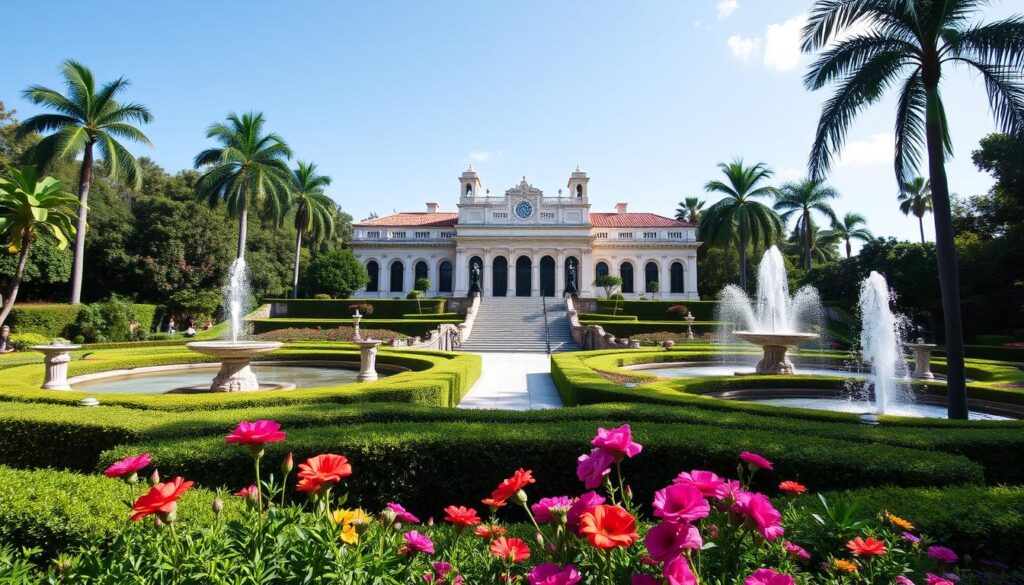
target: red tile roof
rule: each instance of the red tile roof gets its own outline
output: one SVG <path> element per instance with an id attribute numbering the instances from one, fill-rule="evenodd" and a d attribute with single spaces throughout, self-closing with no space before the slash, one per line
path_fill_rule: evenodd
<path id="1" fill-rule="evenodd" d="M 358 227 L 369 226 L 391 226 L 400 227 L 404 226 L 415 227 L 453 227 L 458 219 L 458 212 L 440 212 L 436 213 L 418 212 L 404 212 L 376 218 L 353 224 Z"/>
<path id="2" fill-rule="evenodd" d="M 641 212 L 613 213 L 590 213 L 590 220 L 593 227 L 610 228 L 647 228 L 670 227 L 694 227 L 688 222 L 680 221 L 651 213 Z"/>

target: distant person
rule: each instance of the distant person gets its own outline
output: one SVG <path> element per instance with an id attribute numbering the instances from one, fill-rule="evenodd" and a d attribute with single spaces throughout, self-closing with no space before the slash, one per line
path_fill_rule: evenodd
<path id="1" fill-rule="evenodd" d="M 4 325 L 0 330 L 0 354 L 7 353 L 11 353 L 17 351 L 10 339 L 10 328 L 8 325 Z"/>
<path id="2" fill-rule="evenodd" d="M 131 335 L 134 336 L 138 330 L 139 324 L 138 320 L 134 318 L 130 322 L 129 326 L 129 330 Z"/>
<path id="3" fill-rule="evenodd" d="M 208 330 L 212 328 L 213 324 L 211 320 L 207 319 L 204 324 L 203 327 L 204 330 Z"/>
<path id="4" fill-rule="evenodd" d="M 190 325 L 187 329 L 185 333 L 186 338 L 187 337 L 193 337 L 196 335 L 196 331 L 195 327 Z"/>
<path id="5" fill-rule="evenodd" d="M 175 320 L 174 320 L 173 316 L 169 318 L 167 331 L 169 334 L 173 334 L 177 332 Z"/>

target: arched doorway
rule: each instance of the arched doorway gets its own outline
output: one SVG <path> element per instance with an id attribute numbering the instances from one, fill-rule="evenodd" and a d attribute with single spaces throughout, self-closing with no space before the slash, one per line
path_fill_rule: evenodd
<path id="1" fill-rule="evenodd" d="M 508 290 L 508 260 L 502 256 L 498 256 L 493 260 L 492 277 L 492 295 L 496 297 L 503 297 L 507 296 Z"/>
<path id="2" fill-rule="evenodd" d="M 390 267 L 390 292 L 402 292 L 404 285 L 404 264 L 399 260 L 395 260 Z"/>
<path id="3" fill-rule="evenodd" d="M 645 275 L 644 280 L 645 288 L 645 292 L 650 293 L 655 293 L 660 290 L 659 273 L 657 264 L 654 262 L 648 262 L 645 266 Z"/>
<path id="4" fill-rule="evenodd" d="M 565 293 L 572 294 L 578 294 L 580 285 L 579 278 L 580 264 L 577 258 L 571 256 L 566 258 L 564 267 L 565 271 Z"/>
<path id="5" fill-rule="evenodd" d="M 541 296 L 551 297 L 555 296 L 555 260 L 550 256 L 542 256 L 540 263 L 540 292 Z"/>
<path id="6" fill-rule="evenodd" d="M 438 291 L 444 293 L 452 293 L 453 277 L 453 267 L 451 261 L 445 260 L 440 263 L 438 271 L 439 275 Z"/>
<path id="7" fill-rule="evenodd" d="M 516 296 L 521 297 L 527 297 L 531 296 L 532 278 L 532 261 L 530 257 L 526 256 L 520 256 L 516 262 Z"/>
<path id="8" fill-rule="evenodd" d="M 682 263 L 678 262 L 673 262 L 670 267 L 670 293 L 685 293 L 684 276 L 684 269 Z"/>
<path id="9" fill-rule="evenodd" d="M 367 263 L 366 267 L 369 278 L 366 288 L 366 292 L 379 292 L 379 265 L 375 260 L 371 260 Z"/>
<path id="10" fill-rule="evenodd" d="M 480 293 L 482 289 L 482 285 L 484 276 L 484 264 L 482 259 L 476 255 L 470 258 L 468 266 L 469 284 L 469 293 Z M 477 270 L 479 271 L 474 279 L 474 274 Z"/>
<path id="11" fill-rule="evenodd" d="M 429 268 L 427 262 L 423 261 L 418 261 L 414 267 L 414 289 L 417 283 L 420 279 L 429 279 Z"/>
<path id="12" fill-rule="evenodd" d="M 634 284 L 634 274 L 633 265 L 629 262 L 623 262 L 620 267 L 620 276 L 622 280 L 621 290 L 623 294 L 635 293 Z"/>

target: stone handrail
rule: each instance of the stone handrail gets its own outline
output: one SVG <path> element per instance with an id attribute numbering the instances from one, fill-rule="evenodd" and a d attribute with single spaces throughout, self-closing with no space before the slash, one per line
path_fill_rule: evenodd
<path id="1" fill-rule="evenodd" d="M 394 338 L 389 345 L 391 347 L 409 349 L 453 351 L 462 343 L 469 339 L 480 303 L 480 294 L 474 294 L 470 304 L 466 309 L 466 316 L 465 321 L 457 325 L 449 324 L 441 324 L 438 328 L 431 331 L 425 339 L 419 337 L 403 340 Z"/>
<path id="2" fill-rule="evenodd" d="M 607 333 L 600 325 L 581 325 L 578 316 L 578 311 L 575 307 L 573 297 L 566 297 L 566 305 L 573 341 L 585 350 L 640 348 L 640 341 L 625 339 L 617 339 L 614 335 Z"/>

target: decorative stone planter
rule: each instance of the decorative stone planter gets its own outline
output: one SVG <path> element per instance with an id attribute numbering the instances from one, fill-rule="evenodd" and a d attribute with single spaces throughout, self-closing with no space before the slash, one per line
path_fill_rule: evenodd
<path id="1" fill-rule="evenodd" d="M 378 348 L 381 344 L 381 340 L 361 340 L 355 342 L 360 348 L 360 371 L 357 377 L 358 382 L 374 381 L 378 379 L 378 375 L 375 368 L 376 359 Z"/>
<path id="2" fill-rule="evenodd" d="M 210 387 L 211 392 L 247 392 L 259 390 L 261 386 L 250 366 L 251 359 L 257 355 L 269 352 L 281 348 L 282 342 L 249 342 L 209 341 L 207 342 L 192 342 L 185 344 L 188 349 L 213 357 L 219 361 L 221 366 Z"/>
<path id="3" fill-rule="evenodd" d="M 916 343 L 908 343 L 904 345 L 914 353 L 914 370 L 912 375 L 912 379 L 931 380 L 936 379 L 930 368 L 930 356 L 936 345 L 924 343 L 922 339 L 918 339 Z"/>
<path id="4" fill-rule="evenodd" d="M 32 350 L 44 353 L 44 363 L 45 369 L 44 382 L 41 388 L 51 390 L 72 390 L 67 381 L 67 375 L 68 365 L 71 360 L 71 351 L 81 348 L 82 345 L 60 344 L 30 346 Z"/>

